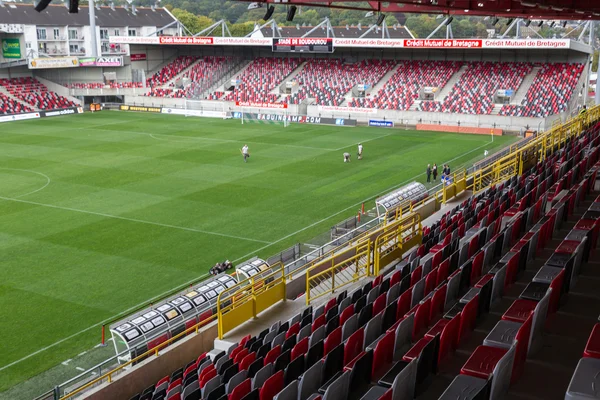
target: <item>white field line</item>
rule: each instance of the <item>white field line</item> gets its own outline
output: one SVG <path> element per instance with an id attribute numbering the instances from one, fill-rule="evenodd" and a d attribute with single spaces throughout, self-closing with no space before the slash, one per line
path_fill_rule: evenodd
<path id="1" fill-rule="evenodd" d="M 1 200 L 11 201 L 40 206 L 57 209 L 93 215 L 139 223 L 152 225 L 175 229 L 205 234 L 209 235 L 225 237 L 247 241 L 253 242 L 270 244 L 271 242 L 239 236 L 209 231 L 186 227 L 143 220 L 114 215 L 103 213 L 84 210 L 74 208 L 66 207 L 31 201 L 8 197 L 0 196 Z"/>
<path id="2" fill-rule="evenodd" d="M 287 144 L 267 143 L 251 141 L 224 139 L 204 137 L 184 136 L 179 135 L 159 134 L 150 134 L 142 132 L 132 131 L 117 131 L 120 132 L 134 133 L 138 134 L 147 135 L 156 140 L 171 142 L 185 143 L 189 144 L 195 141 L 204 141 L 202 140 L 224 143 L 248 143 L 267 146 L 276 146 L 306 149 L 328 151 L 333 151 L 337 149 L 317 147 Z M 174 140 L 168 139 L 169 137 L 178 138 L 183 138 L 188 139 L 187 141 L 183 140 Z M 159 136 L 164 136 L 165 139 L 158 137 Z M 99 130 L 98 128 L 93 130 Z"/>
<path id="3" fill-rule="evenodd" d="M 22 358 L 4 366 L 0 367 L 0 372 L 23 361 L 47 350 L 101 325 L 109 321 L 112 321 L 119 317 L 124 315 L 129 312 L 162 297 L 167 294 L 174 291 L 170 290 L 130 308 L 110 318 L 93 325 L 69 336 L 36 351 Z M 421 173 L 399 184 L 393 186 L 383 191 L 360 202 L 346 208 L 305 227 L 278 240 L 255 250 L 233 261 L 235 262 L 244 259 L 275 244 L 279 243 L 295 235 L 326 221 L 350 209 L 358 206 L 367 201 L 386 193 L 395 188 L 411 181 L 424 174 Z M 492 140 L 483 145 L 462 154 L 450 160 L 445 161 L 440 164 L 449 163 L 474 152 L 492 143 Z M 209 275 L 206 274 L 198 278 L 192 280 L 180 286 L 182 288 Z"/>
<path id="4" fill-rule="evenodd" d="M 115 319 L 125 315 L 130 312 L 137 309 L 142 306 L 150 303 L 157 299 L 159 299 L 173 291 L 174 290 L 169 290 L 137 305 L 131 307 L 113 316 L 71 335 L 38 350 L 22 358 L 4 366 L 0 367 L 0 371 L 2 371 L 45 351 L 80 335 L 81 334 L 98 327 L 110 321 L 114 321 Z M 210 274 L 205 274 L 202 276 L 194 279 L 180 285 L 181 289 L 208 276 Z M 112 337 L 107 340 L 107 342 L 112 341 Z"/>
<path id="5" fill-rule="evenodd" d="M 24 194 L 18 195 L 20 196 L 15 196 L 15 198 L 20 198 L 40 191 L 44 189 L 51 183 L 51 179 L 46 175 L 42 173 L 36 171 L 23 169 L 19 169 L 0 167 L 1 170 L 5 170 L 16 171 L 26 172 L 34 174 L 36 174 L 43 177 L 47 180 L 45 184 L 41 187 L 37 189 Z"/>
<path id="6" fill-rule="evenodd" d="M 354 147 L 358 145 L 360 143 L 365 143 L 376 140 L 391 136 L 396 134 L 398 133 L 390 133 L 388 134 L 387 134 L 372 138 L 366 140 L 360 141 L 348 146 L 344 146 L 333 150 L 335 151 L 339 151 L 345 149 L 349 147 Z"/>
<path id="7" fill-rule="evenodd" d="M 377 194 L 337 212 L 328 217 L 324 218 L 290 234 L 271 243 L 253 251 L 233 261 L 236 262 L 246 258 L 251 255 L 268 248 L 287 239 L 324 222 L 355 207 L 360 206 L 361 204 L 388 192 L 413 180 L 424 174 L 425 173 L 421 173 L 414 176 L 401 183 L 388 188 L 382 191 Z M 442 162 L 441 164 L 448 164 L 452 162 L 476 151 L 492 143 L 492 141 L 490 141 L 481 146 L 467 152 L 450 160 Z"/>

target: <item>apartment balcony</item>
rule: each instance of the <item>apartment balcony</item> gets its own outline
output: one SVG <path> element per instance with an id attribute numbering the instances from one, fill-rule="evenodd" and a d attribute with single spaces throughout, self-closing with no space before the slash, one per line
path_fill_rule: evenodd
<path id="1" fill-rule="evenodd" d="M 40 38 L 38 36 L 38 41 L 41 42 L 66 42 L 67 40 L 67 38 L 65 37 L 53 38 L 54 37 Z"/>
<path id="2" fill-rule="evenodd" d="M 61 49 L 53 49 L 49 50 L 43 51 L 45 50 L 39 50 L 39 55 L 42 56 L 54 57 L 55 56 L 67 56 L 68 54 L 69 53 L 65 50 Z"/>

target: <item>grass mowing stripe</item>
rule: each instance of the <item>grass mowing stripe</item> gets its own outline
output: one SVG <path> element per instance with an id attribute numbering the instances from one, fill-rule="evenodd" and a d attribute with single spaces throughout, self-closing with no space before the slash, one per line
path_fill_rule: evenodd
<path id="1" fill-rule="evenodd" d="M 192 228 L 173 225 L 131 218 L 96 212 L 48 204 L 14 198 L 0 196 L 1 200 L 18 202 L 28 204 L 75 212 L 93 215 L 139 223 L 147 224 L 176 229 L 210 235 L 219 236 L 236 239 L 253 242 L 271 244 L 271 242 L 239 236 L 203 230 Z"/>

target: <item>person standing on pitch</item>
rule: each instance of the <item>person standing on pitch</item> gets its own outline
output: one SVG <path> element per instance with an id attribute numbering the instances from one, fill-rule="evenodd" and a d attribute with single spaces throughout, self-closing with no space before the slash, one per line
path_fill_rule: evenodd
<path id="1" fill-rule="evenodd" d="M 250 156 L 249 153 L 249 149 L 247 144 L 246 144 L 242 147 L 241 152 L 242 153 L 244 160 L 244 162 L 247 162 L 247 158 L 251 157 Z"/>
<path id="2" fill-rule="evenodd" d="M 432 173 L 430 164 L 428 164 L 426 171 L 427 179 L 427 183 L 430 183 L 431 181 L 431 173 Z"/>
<path id="3" fill-rule="evenodd" d="M 363 159 L 362 158 L 363 147 L 361 143 L 358 144 L 357 159 L 359 160 Z"/>
<path id="4" fill-rule="evenodd" d="M 434 163 L 432 171 L 433 176 L 433 180 L 435 183 L 437 176 L 437 164 Z"/>

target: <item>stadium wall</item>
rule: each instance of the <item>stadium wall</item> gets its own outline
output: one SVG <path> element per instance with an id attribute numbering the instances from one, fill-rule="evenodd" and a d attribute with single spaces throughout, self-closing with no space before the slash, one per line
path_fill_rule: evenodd
<path id="1" fill-rule="evenodd" d="M 116 72 L 118 82 L 119 81 L 131 81 L 132 77 L 130 64 L 119 68 L 108 68 L 93 67 L 85 68 L 55 69 L 36 70 L 35 75 L 62 85 L 75 82 L 79 83 L 100 82 L 104 82 L 104 77 L 103 73 L 108 72 Z"/>
<path id="2" fill-rule="evenodd" d="M 312 117 L 320 117 L 354 119 L 366 125 L 370 119 L 385 119 L 389 121 L 393 121 L 398 125 L 415 126 L 422 123 L 440 125 L 464 126 L 486 128 L 497 128 L 512 132 L 528 129 L 545 130 L 551 127 L 555 121 L 565 119 L 560 114 L 546 118 L 530 118 L 493 115 L 477 115 L 442 113 L 432 113 L 413 111 L 375 110 L 375 112 L 357 112 L 346 110 L 343 106 L 337 111 L 325 111 L 318 105 L 308 105 L 306 115 Z M 125 104 L 173 108 L 185 108 L 185 99 L 152 97 L 146 96 L 131 96 L 125 95 Z M 260 113 L 298 115 L 299 105 L 290 105 L 286 111 L 278 109 L 265 109 L 249 107 L 244 107 L 243 111 L 249 113 Z M 223 101 L 199 101 L 199 106 L 206 110 L 223 111 Z M 236 106 L 234 102 L 225 102 L 225 111 L 242 111 L 241 107 Z"/>
<path id="3" fill-rule="evenodd" d="M 38 75 L 34 77 L 39 80 L 43 84 L 50 90 L 64 97 L 65 97 L 79 105 L 83 102 L 79 99 L 70 95 L 68 88 L 59 84 L 53 82 L 42 77 Z"/>
<path id="4" fill-rule="evenodd" d="M 214 342 L 218 335 L 218 324 L 214 322 L 199 330 L 198 334 L 192 334 L 178 342 L 176 346 L 170 346 L 161 351 L 160 357 L 153 357 L 140 363 L 116 378 L 110 383 L 106 383 L 84 394 L 84 398 L 91 400 L 120 399 L 128 399 L 143 387 L 148 387 L 164 377 L 165 371 L 174 371 L 191 361 L 196 359 L 199 354 L 211 351 L 214 347 Z"/>

